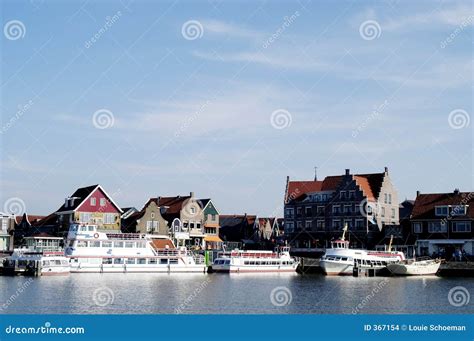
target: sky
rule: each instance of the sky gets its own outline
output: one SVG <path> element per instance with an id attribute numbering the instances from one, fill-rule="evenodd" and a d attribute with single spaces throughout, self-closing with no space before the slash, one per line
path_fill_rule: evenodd
<path id="1" fill-rule="evenodd" d="M 470 1 L 159 1 L 61 1 L 31 0 L 1 2 L 1 123 L 0 210 L 45 215 L 55 211 L 76 188 L 100 183 L 119 205 L 141 208 L 150 197 L 194 194 L 201 198 L 212 198 L 221 214 L 281 215 L 287 175 L 293 180 L 313 180 L 316 166 L 319 178 L 343 174 L 347 167 L 354 173 L 375 173 L 387 168 L 401 200 L 414 199 L 416 191 L 427 192 L 473 191 L 473 34 L 474 10 Z"/>

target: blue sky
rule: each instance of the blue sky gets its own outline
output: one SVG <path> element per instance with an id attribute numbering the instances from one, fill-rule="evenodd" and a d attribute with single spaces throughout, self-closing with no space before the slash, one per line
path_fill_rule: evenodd
<path id="1" fill-rule="evenodd" d="M 472 57 L 474 11 L 469 1 L 262 1 L 175 1 L 157 3 L 150 1 L 2 1 L 1 92 L 1 211 L 10 198 L 20 198 L 29 214 L 47 214 L 58 208 L 77 187 L 100 183 L 120 205 L 141 207 L 150 196 L 183 195 L 193 191 L 200 197 L 212 197 L 221 213 L 281 214 L 286 175 L 299 180 L 313 179 L 315 165 L 320 176 L 343 174 L 345 167 L 356 173 L 381 172 L 386 165 L 401 198 L 414 198 L 416 190 L 436 192 L 473 189 Z"/>

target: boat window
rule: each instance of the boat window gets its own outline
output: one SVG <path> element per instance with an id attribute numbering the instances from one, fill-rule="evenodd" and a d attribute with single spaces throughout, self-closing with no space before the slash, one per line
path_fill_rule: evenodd
<path id="1" fill-rule="evenodd" d="M 49 266 L 50 264 L 49 260 L 44 260 L 43 262 L 43 266 Z"/>
<path id="2" fill-rule="evenodd" d="M 137 259 L 137 264 L 146 264 L 146 259 L 144 258 L 141 258 Z"/>
<path id="3" fill-rule="evenodd" d="M 102 260 L 102 264 L 112 264 L 112 258 L 105 258 L 103 259 Z"/>
<path id="4" fill-rule="evenodd" d="M 65 266 L 69 265 L 69 262 L 67 260 L 63 260 L 61 261 L 62 265 L 66 265 Z"/>
<path id="5" fill-rule="evenodd" d="M 88 246 L 88 242 L 86 241 L 78 241 L 77 243 L 77 247 L 86 247 Z"/>
<path id="6" fill-rule="evenodd" d="M 55 260 L 54 263 L 56 265 L 61 265 L 61 260 Z"/>
<path id="7" fill-rule="evenodd" d="M 87 231 L 87 227 L 85 226 L 81 226 L 80 229 L 80 231 L 84 232 Z"/>
<path id="8" fill-rule="evenodd" d="M 93 232 L 94 230 L 94 226 L 88 226 L 88 231 Z"/>
<path id="9" fill-rule="evenodd" d="M 168 260 L 166 259 L 160 259 L 160 264 L 168 264 Z"/>
<path id="10" fill-rule="evenodd" d="M 341 260 L 343 261 L 347 261 L 348 260 L 347 257 L 342 257 Z"/>
<path id="11" fill-rule="evenodd" d="M 249 265 L 249 261 L 244 261 L 244 265 Z"/>
<path id="12" fill-rule="evenodd" d="M 153 258 L 149 258 L 151 259 L 148 259 L 148 264 L 157 264 L 157 259 Z"/>
<path id="13" fill-rule="evenodd" d="M 114 264 L 123 264 L 123 259 L 121 258 L 115 258 L 114 260 Z"/>
<path id="14" fill-rule="evenodd" d="M 121 241 L 116 241 L 118 242 L 114 242 L 114 246 L 115 248 L 119 248 L 123 247 L 124 243 Z"/>
<path id="15" fill-rule="evenodd" d="M 178 259 L 169 259 L 169 263 L 172 264 L 178 264 Z"/>
<path id="16" fill-rule="evenodd" d="M 129 258 L 127 259 L 126 260 L 126 264 L 135 264 L 135 258 Z"/>
<path id="17" fill-rule="evenodd" d="M 92 241 L 89 243 L 89 247 L 100 247 L 100 241 Z"/>
<path id="18" fill-rule="evenodd" d="M 110 241 L 102 241 L 102 247 L 107 248 L 111 248 L 112 246 L 112 242 Z"/>
<path id="19" fill-rule="evenodd" d="M 227 265 L 231 264 L 230 263 L 230 260 L 226 260 L 225 263 Z"/>
<path id="20" fill-rule="evenodd" d="M 125 242 L 125 247 L 128 248 L 133 248 L 134 247 L 134 243 L 132 242 Z"/>

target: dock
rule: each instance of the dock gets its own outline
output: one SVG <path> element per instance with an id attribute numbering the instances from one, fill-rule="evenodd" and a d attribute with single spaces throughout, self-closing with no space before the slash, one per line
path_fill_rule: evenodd
<path id="1" fill-rule="evenodd" d="M 438 272 L 438 275 L 442 277 L 474 277 L 474 262 L 468 262 L 448 262 L 442 263 Z"/>

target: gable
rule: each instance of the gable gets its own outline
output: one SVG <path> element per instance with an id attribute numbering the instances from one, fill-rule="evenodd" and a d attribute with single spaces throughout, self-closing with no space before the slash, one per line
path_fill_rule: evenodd
<path id="1" fill-rule="evenodd" d="M 81 212 L 92 212 L 113 213 L 121 213 L 121 209 L 117 207 L 113 201 L 108 196 L 102 188 L 98 186 L 85 198 L 82 201 L 79 205 L 75 210 Z M 100 206 L 101 199 L 105 199 L 105 206 Z M 95 204 L 94 206 L 91 199 L 95 199 Z"/>

